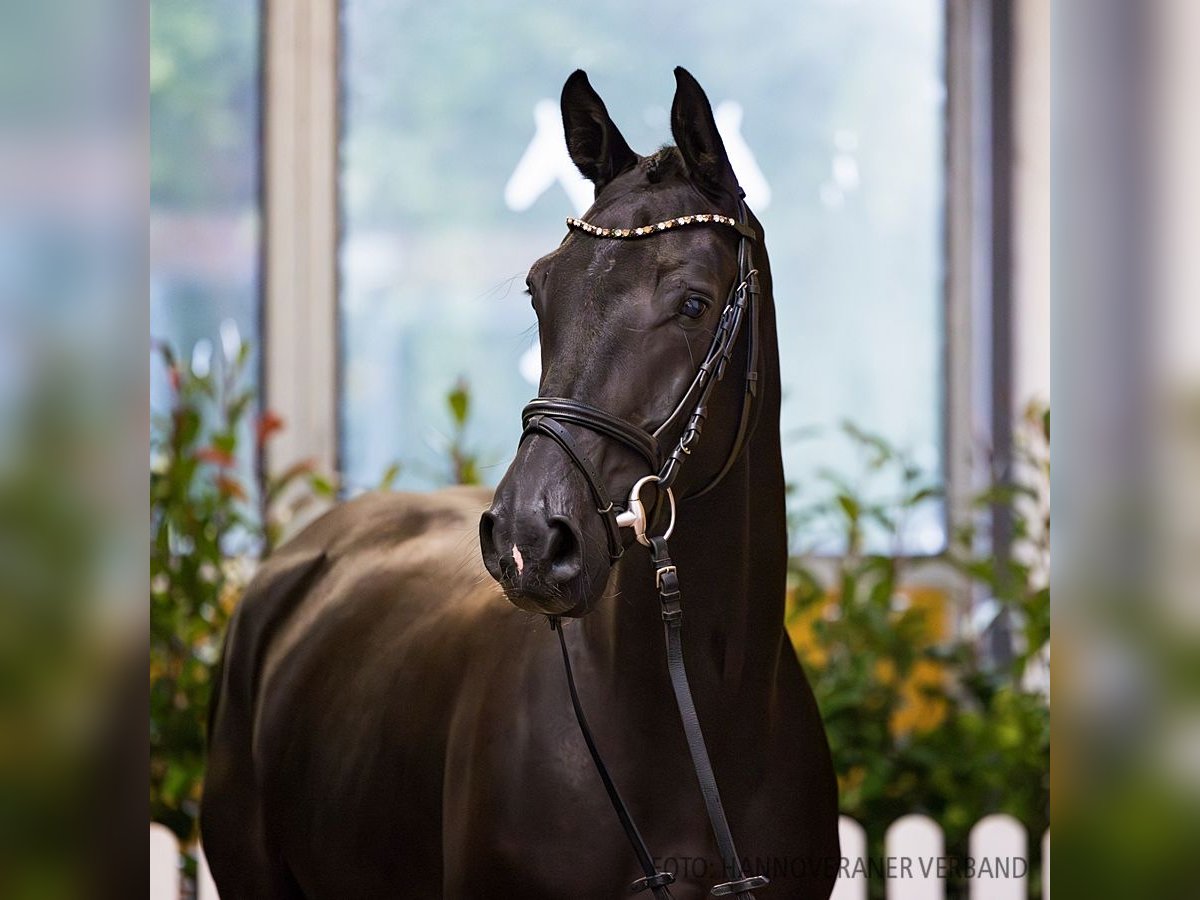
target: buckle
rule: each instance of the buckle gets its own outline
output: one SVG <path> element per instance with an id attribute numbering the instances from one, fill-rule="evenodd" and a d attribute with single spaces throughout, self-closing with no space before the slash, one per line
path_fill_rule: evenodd
<path id="1" fill-rule="evenodd" d="M 738 893 L 765 886 L 769 883 L 769 879 L 762 875 L 755 875 L 738 880 L 715 885 L 710 892 L 713 896 L 720 896 Z"/>
<path id="2" fill-rule="evenodd" d="M 631 884 L 629 889 L 631 893 L 635 893 L 659 887 L 664 887 L 674 882 L 675 878 L 672 874 L 665 872 L 657 872 L 655 875 L 643 877 L 636 880 Z"/>
<path id="3" fill-rule="evenodd" d="M 656 569 L 656 588 L 661 590 L 663 578 L 669 574 L 675 575 L 677 572 L 676 566 L 672 564 Z"/>

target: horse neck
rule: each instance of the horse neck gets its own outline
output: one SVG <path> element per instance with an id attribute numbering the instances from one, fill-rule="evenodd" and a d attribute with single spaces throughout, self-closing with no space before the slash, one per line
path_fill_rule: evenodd
<path id="1" fill-rule="evenodd" d="M 761 372 L 756 425 L 738 461 L 714 489 L 702 497 L 680 504 L 676 530 L 670 541 L 671 556 L 678 570 L 682 593 L 684 647 L 688 671 L 699 705 L 746 714 L 762 712 L 769 701 L 782 648 L 787 554 L 785 498 L 780 445 L 778 356 L 773 311 L 765 290 L 761 324 Z M 608 596 L 597 611 L 582 621 L 589 648 L 618 691 L 670 695 L 670 690 L 652 690 L 663 670 L 664 638 L 654 574 L 647 551 L 638 545 L 629 550 L 615 569 Z M 741 384 L 725 396 L 737 398 Z M 735 359 L 730 371 L 741 371 Z"/>

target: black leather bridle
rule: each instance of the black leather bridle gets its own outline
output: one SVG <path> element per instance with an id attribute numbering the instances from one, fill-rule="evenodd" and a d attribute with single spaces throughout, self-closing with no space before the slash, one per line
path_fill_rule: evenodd
<path id="1" fill-rule="evenodd" d="M 552 438 L 574 462 L 587 482 L 606 527 L 610 555 L 614 562 L 624 553 L 618 530 L 623 526 L 632 527 L 639 542 L 649 545 L 645 537 L 646 520 L 640 499 L 640 486 L 653 481 L 661 492 L 670 492 L 684 461 L 698 443 L 708 412 L 708 402 L 717 383 L 723 378 L 745 320 L 749 319 L 744 393 L 735 439 L 723 466 L 706 485 L 684 499 L 693 499 L 707 493 L 724 478 L 739 456 L 748 433 L 758 378 L 758 271 L 752 267 L 751 243 L 758 238 L 747 222 L 744 202 L 739 199 L 737 219 L 715 214 L 689 215 L 638 228 L 602 228 L 571 217 L 566 223 L 573 230 L 603 238 L 627 239 L 643 237 L 686 226 L 711 225 L 734 228 L 738 234 L 738 275 L 728 295 L 706 357 L 675 408 L 652 433 L 606 411 L 579 400 L 555 397 L 537 397 L 524 407 L 522 440 L 536 433 Z M 580 426 L 622 444 L 647 462 L 650 474 L 636 483 L 622 516 L 595 468 L 562 424 Z M 670 455 L 663 456 L 659 438 L 671 432 L 689 408 L 691 412 Z"/>
<path id="2" fill-rule="evenodd" d="M 750 246 L 758 237 L 746 221 L 746 208 L 740 192 L 736 219 L 717 214 L 686 215 L 659 223 L 631 228 L 603 228 L 574 218 L 566 220 L 570 229 L 602 239 L 638 239 L 676 228 L 703 225 L 734 228 L 738 234 L 738 276 L 728 295 L 709 350 L 687 390 L 665 420 L 652 433 L 585 402 L 566 398 L 538 397 L 524 407 L 522 440 L 532 435 L 544 435 L 558 444 L 585 478 L 607 532 L 609 554 L 614 562 L 624 553 L 620 527 L 632 527 L 636 540 L 650 548 L 664 624 L 669 672 L 693 764 L 728 880 L 712 887 L 713 896 L 732 895 L 741 900 L 754 900 L 750 889 L 768 884 L 766 876 L 745 876 L 730 833 L 688 683 L 682 655 L 682 606 L 676 570 L 666 545 L 675 523 L 675 499 L 672 489 L 683 464 L 700 439 L 712 392 L 724 375 L 747 319 L 749 323 L 744 387 L 736 436 L 722 468 L 700 489 L 683 499 L 693 499 L 715 488 L 735 464 L 748 437 L 758 378 L 758 326 L 759 284 Z M 558 634 L 573 708 L 588 750 L 616 813 L 645 875 L 630 886 L 633 892 L 650 890 L 658 900 L 671 898 L 667 887 L 675 877 L 658 869 L 602 759 L 580 702 L 560 621 L 551 616 L 551 626 Z M 594 465 L 576 443 L 568 426 L 581 427 L 620 443 L 647 462 L 649 473 L 634 484 L 625 509 L 619 511 Z M 670 504 L 670 521 L 662 535 L 648 536 L 649 519 L 639 494 L 646 483 L 654 483 Z M 664 456 L 658 439 L 672 432 L 684 414 L 688 416 L 672 452 Z"/>

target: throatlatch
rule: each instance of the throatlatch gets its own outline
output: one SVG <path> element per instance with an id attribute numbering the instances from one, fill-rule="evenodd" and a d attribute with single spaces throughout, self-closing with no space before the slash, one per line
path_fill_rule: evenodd
<path id="1" fill-rule="evenodd" d="M 685 460 L 699 442 L 714 387 L 723 378 L 745 320 L 749 319 L 745 384 L 735 440 L 723 466 L 704 487 L 686 499 L 705 494 L 718 484 L 734 465 L 748 436 L 753 400 L 757 393 L 758 273 L 751 265 L 750 243 L 758 238 L 746 221 L 745 203 L 739 198 L 737 219 L 717 214 L 690 215 L 635 228 L 602 228 L 574 218 L 566 220 L 571 229 L 599 238 L 628 239 L 649 236 L 680 227 L 714 225 L 734 228 L 738 233 L 738 278 L 730 291 L 710 348 L 690 385 L 668 418 L 652 433 L 579 400 L 537 397 L 523 409 L 523 438 L 535 434 L 548 436 L 568 455 L 586 480 L 606 529 L 610 557 L 615 562 L 624 551 L 619 528 L 631 527 L 638 542 L 649 547 L 664 624 L 668 669 L 694 769 L 728 880 L 712 887 L 711 894 L 753 900 L 752 889 L 769 884 L 765 875 L 745 875 L 728 825 L 687 678 L 682 645 L 682 601 L 676 569 L 669 556 L 667 541 L 674 528 L 676 511 L 673 485 Z M 559 617 L 551 617 L 551 627 L 558 635 L 573 709 L 594 765 L 645 876 L 631 884 L 632 892 L 651 890 L 657 900 L 667 900 L 673 876 L 655 869 L 652 856 L 602 759 L 579 699 Z M 594 466 L 563 425 L 579 426 L 619 442 L 648 462 L 651 473 L 635 482 L 624 510 L 618 511 Z M 653 515 L 647 513 L 640 495 L 645 484 L 654 483 L 670 503 L 670 523 L 660 536 L 646 534 Z M 663 458 L 658 437 L 672 430 L 685 412 L 688 417 L 671 453 Z"/>

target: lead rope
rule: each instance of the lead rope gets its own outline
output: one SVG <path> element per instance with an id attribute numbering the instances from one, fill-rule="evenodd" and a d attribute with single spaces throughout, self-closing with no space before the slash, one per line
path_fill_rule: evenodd
<path id="1" fill-rule="evenodd" d="M 672 874 L 656 870 L 652 856 L 628 810 L 600 755 L 578 696 L 566 643 L 559 617 L 553 615 L 550 619 L 551 627 L 558 635 L 572 704 L 578 724 L 594 764 L 628 840 L 634 851 L 645 877 L 630 884 L 630 891 L 635 893 L 650 889 L 657 900 L 671 900 L 671 895 L 666 886 L 675 880 Z"/>
<path id="2" fill-rule="evenodd" d="M 713 896 L 733 895 L 739 900 L 755 900 L 750 889 L 766 886 L 770 880 L 764 875 L 745 876 L 729 827 L 691 693 L 683 658 L 681 596 L 675 567 L 671 560 L 665 537 L 649 537 L 666 638 L 668 669 L 693 765 L 728 881 L 716 885 L 710 890 Z M 549 625 L 558 635 L 571 701 L 579 727 L 592 760 L 644 875 L 629 887 L 633 893 L 650 889 L 658 900 L 672 897 L 665 886 L 675 881 L 670 873 L 657 871 L 650 853 L 601 757 L 579 698 L 561 623 L 557 616 L 551 616 Z"/>
<path id="3" fill-rule="evenodd" d="M 671 560 L 665 537 L 650 537 L 652 560 L 659 594 L 666 639 L 668 668 L 694 768 L 705 803 L 708 816 L 729 881 L 715 885 L 711 890 L 713 896 L 733 895 L 739 900 L 754 900 L 751 889 L 768 885 L 769 879 L 764 875 L 745 876 L 725 814 L 690 689 L 683 660 L 681 595 L 675 567 Z"/>

